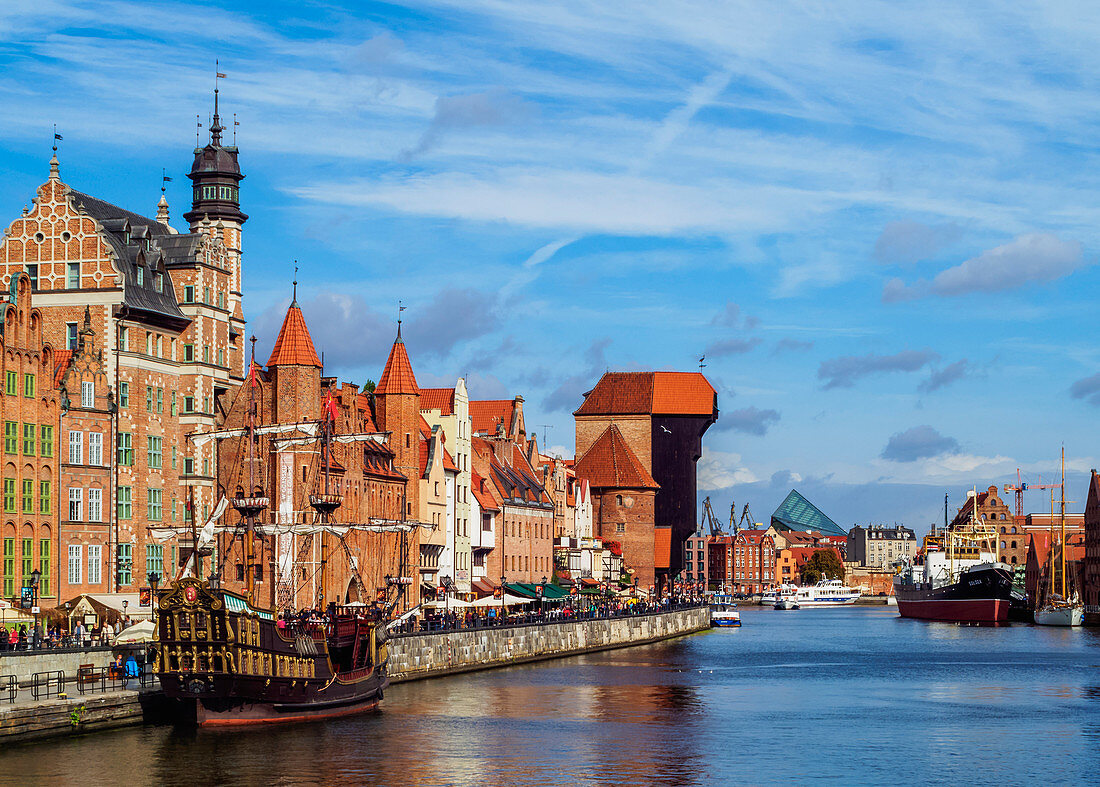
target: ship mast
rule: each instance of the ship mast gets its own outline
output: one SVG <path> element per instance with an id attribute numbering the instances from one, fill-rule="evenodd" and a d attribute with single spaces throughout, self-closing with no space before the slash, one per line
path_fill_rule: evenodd
<path id="1" fill-rule="evenodd" d="M 254 551 L 255 517 L 268 506 L 268 497 L 254 496 L 256 491 L 255 464 L 255 452 L 257 405 L 255 394 L 257 383 L 255 375 L 255 350 L 256 336 L 250 337 L 251 347 L 250 365 L 248 378 L 249 398 L 245 433 L 249 446 L 249 486 L 242 497 L 233 499 L 232 503 L 234 507 L 243 517 L 245 524 L 244 562 L 245 566 L 246 597 L 250 605 L 255 604 L 255 582 Z"/>
<path id="2" fill-rule="evenodd" d="M 1061 594 L 1063 599 L 1067 598 L 1066 588 L 1065 537 L 1065 465 L 1064 446 L 1063 444 L 1061 455 L 1061 472 L 1062 476 L 1061 481 L 1060 525 L 1061 529 L 1060 537 L 1061 565 Z"/>

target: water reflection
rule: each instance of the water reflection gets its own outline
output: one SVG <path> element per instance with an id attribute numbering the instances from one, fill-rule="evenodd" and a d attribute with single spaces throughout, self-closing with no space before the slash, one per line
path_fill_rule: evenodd
<path id="1" fill-rule="evenodd" d="M 1093 632 L 1054 633 L 1026 625 L 989 630 L 901 620 L 888 610 L 813 610 L 795 614 L 743 609 L 743 627 L 661 644 L 392 687 L 381 712 L 332 722 L 271 728 L 215 731 L 146 727 L 10 749 L 3 754 L 0 772 L 28 783 L 114 784 L 124 772 L 128 784 L 330 784 L 528 786 L 575 784 L 688 785 L 755 783 L 955 782 L 960 783 L 1085 782 L 1095 780 L 1092 753 L 1100 736 L 1100 638 Z"/>

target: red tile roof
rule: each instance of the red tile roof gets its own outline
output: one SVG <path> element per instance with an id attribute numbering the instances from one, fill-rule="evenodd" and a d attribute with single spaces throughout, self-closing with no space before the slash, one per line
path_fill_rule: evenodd
<path id="1" fill-rule="evenodd" d="M 419 406 L 421 411 L 437 409 L 441 411 L 441 415 L 448 416 L 454 414 L 454 404 L 455 392 L 454 388 L 421 388 L 420 393 L 420 401 Z"/>
<path id="2" fill-rule="evenodd" d="M 268 367 L 279 365 L 297 365 L 322 367 L 300 308 L 293 302 L 288 309 L 270 357 L 267 363 Z"/>
<path id="3" fill-rule="evenodd" d="M 655 489 L 659 486 L 642 465 L 623 437 L 617 426 L 612 423 L 577 462 L 576 471 L 578 478 L 586 478 L 593 488 L 632 488 Z"/>
<path id="4" fill-rule="evenodd" d="M 509 433 L 513 416 L 514 400 L 470 400 L 469 405 L 469 412 L 473 432 L 485 434 L 496 434 L 498 430 L 498 424 L 503 424 L 504 432 Z"/>
<path id="5" fill-rule="evenodd" d="M 399 335 L 395 341 L 381 377 L 375 388 L 375 395 L 412 394 L 419 394 L 419 389 L 403 342 Z"/>
<path id="6" fill-rule="evenodd" d="M 54 354 L 57 361 L 54 376 L 54 385 L 60 385 L 63 378 L 69 367 L 73 353 L 73 350 L 59 350 Z"/>
<path id="7" fill-rule="evenodd" d="M 649 414 L 668 415 L 712 415 L 716 407 L 715 390 L 700 372 L 609 372 L 604 374 L 593 389 L 585 394 L 585 400 L 574 414 L 583 415 Z"/>
<path id="8" fill-rule="evenodd" d="M 476 470 L 472 472 L 472 481 L 471 486 L 475 497 L 483 510 L 497 511 L 501 506 L 494 496 L 494 487 L 492 483 L 487 482 Z"/>

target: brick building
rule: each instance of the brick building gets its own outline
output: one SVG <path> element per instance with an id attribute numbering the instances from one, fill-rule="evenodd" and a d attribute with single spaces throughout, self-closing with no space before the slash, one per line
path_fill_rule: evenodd
<path id="1" fill-rule="evenodd" d="M 1061 526 L 1060 515 L 1031 513 L 1023 517 L 1014 517 L 1007 523 L 997 523 L 998 540 L 998 552 L 1001 561 L 1013 565 L 1025 565 L 1033 533 L 1049 533 L 1052 525 L 1057 532 Z M 1084 513 L 1067 513 L 1065 516 L 1067 533 L 1083 533 L 1084 523 Z"/>
<path id="2" fill-rule="evenodd" d="M 163 553 L 148 537 L 149 528 L 182 518 L 184 488 L 193 487 L 198 512 L 209 512 L 215 498 L 213 445 L 186 451 L 185 434 L 214 427 L 213 404 L 219 393 L 243 380 L 243 318 L 241 308 L 241 229 L 247 218 L 240 210 L 237 148 L 223 144 L 216 102 L 209 144 L 195 149 L 190 177 L 194 185 L 188 233 L 170 227 L 168 205 L 162 196 L 153 220 L 76 190 L 62 181 L 56 155 L 51 159 L 49 178 L 38 190 L 32 206 L 8 226 L 0 245 L 0 275 L 8 286 L 20 270 L 29 277 L 32 305 L 42 311 L 42 343 L 60 351 L 76 351 L 83 327 L 90 328 L 103 359 L 115 408 L 112 426 L 104 435 L 103 452 L 117 491 L 115 500 L 95 500 L 107 526 L 108 544 L 89 545 L 106 549 L 104 591 L 134 591 L 146 582 L 146 573 L 163 568 Z M 71 431 L 66 425 L 59 441 L 67 448 Z M 80 500 L 80 515 L 88 515 L 88 500 Z M 79 584 L 86 584 L 89 572 L 82 570 Z M 74 485 L 70 489 L 98 489 Z"/>
<path id="3" fill-rule="evenodd" d="M 3 522 L 3 597 L 17 599 L 23 587 L 30 587 L 33 570 L 41 571 L 39 591 L 42 606 L 55 606 L 60 581 L 56 542 L 58 523 L 58 455 L 62 448 L 56 442 L 60 397 L 54 383 L 55 354 L 52 346 L 44 340 L 44 316 L 41 309 L 32 306 L 32 283 L 27 273 L 17 273 L 11 276 L 7 298 L 0 306 L 0 367 L 4 383 L 0 403 L 4 425 Z"/>
<path id="4" fill-rule="evenodd" d="M 596 503 L 597 483 L 591 478 L 594 495 L 594 526 L 598 536 L 623 524 L 632 528 L 623 545 L 626 564 L 637 568 L 639 586 L 654 585 L 659 591 L 683 570 L 684 544 L 697 527 L 696 463 L 701 455 L 702 436 L 718 416 L 716 391 L 702 374 L 673 372 L 605 373 L 575 412 L 577 476 L 586 477 L 580 462 L 597 443 L 604 443 L 598 451 L 606 456 L 612 428 L 619 435 L 615 440 L 628 450 L 645 475 L 629 470 L 635 483 L 652 480 L 653 486 L 643 483 L 629 494 L 610 492 L 605 505 Z M 619 497 L 632 499 L 635 506 L 620 510 Z M 646 511 L 652 505 L 652 520 Z"/>
<path id="5" fill-rule="evenodd" d="M 999 533 L 1001 527 L 1011 528 L 1015 524 L 1015 520 L 1006 502 L 999 495 L 997 486 L 991 485 L 986 491 L 969 494 L 966 501 L 952 520 L 949 527 L 953 530 L 960 528 L 967 527 L 973 516 L 978 522 L 983 522 L 992 527 Z M 984 540 L 976 547 L 982 551 L 989 551 L 999 555 L 998 542 Z M 1023 543 L 1025 551 L 1027 545 Z"/>
<path id="6" fill-rule="evenodd" d="M 751 594 L 757 594 L 776 585 L 776 557 L 775 542 L 767 530 L 753 530 L 740 530 L 733 539 L 732 548 L 729 553 L 730 565 L 730 582 L 735 592 Z"/>
<path id="7" fill-rule="evenodd" d="M 472 441 L 473 471 L 478 477 L 480 489 L 491 488 L 479 492 L 489 505 L 499 506 L 499 512 L 494 518 L 496 529 L 493 549 L 487 556 L 484 576 L 491 580 L 506 575 L 508 582 L 540 582 L 542 577 L 552 578 L 554 568 L 554 505 L 521 446 L 511 438 L 499 433 L 493 438 L 475 436 Z M 483 478 L 485 488 L 480 483 Z"/>
<path id="8" fill-rule="evenodd" d="M 117 520 L 112 533 L 111 512 L 115 507 L 113 475 L 111 459 L 114 451 L 114 420 L 116 409 L 108 367 L 91 324 L 88 308 L 75 350 L 61 351 L 56 377 L 61 403 L 61 434 L 65 435 L 58 457 L 60 463 L 59 558 L 58 584 L 62 601 L 83 593 L 104 593 L 109 587 L 108 559 L 112 543 L 133 543 L 130 532 L 121 530 L 122 521 Z M 147 569 L 164 575 L 164 545 L 148 543 Z M 133 567 L 120 562 L 120 571 Z"/>
<path id="9" fill-rule="evenodd" d="M 1084 518 L 1085 541 L 1083 567 L 1083 598 L 1085 605 L 1085 624 L 1090 625 L 1100 625 L 1100 476 L 1094 468 L 1090 475 Z"/>
<path id="10" fill-rule="evenodd" d="M 624 560 L 633 571 L 640 587 L 647 588 L 653 585 L 655 574 L 655 499 L 658 486 L 628 445 L 616 423 L 606 429 L 577 460 L 576 469 L 578 476 L 588 481 L 592 490 L 593 522 L 596 537 L 618 542 L 622 545 Z"/>
<path id="11" fill-rule="evenodd" d="M 414 376 L 399 333 L 373 397 L 361 394 L 357 386 L 322 377 L 321 364 L 296 299 L 287 312 L 266 367 L 255 366 L 248 380 L 220 395 L 217 409 L 225 414 L 220 425 L 229 431 L 247 426 L 250 406 L 254 406 L 256 426 L 298 424 L 298 430 L 259 435 L 250 455 L 247 436 L 219 440 L 219 485 L 231 498 L 251 495 L 268 497 L 270 504 L 261 521 L 285 525 L 319 520 L 309 496 L 323 494 L 341 495 L 341 504 L 330 517 L 333 523 L 361 524 L 379 520 L 401 522 L 420 517 L 420 422 Z M 211 562 L 220 566 L 225 585 L 241 591 L 251 573 L 257 598 L 262 604 L 301 608 L 339 601 L 372 600 L 387 587 L 386 576 L 409 576 L 420 562 L 419 529 L 404 532 L 368 532 L 352 530 L 342 539 L 331 533 L 307 534 L 283 533 L 255 540 L 252 563 L 246 563 L 246 551 L 238 534 L 223 535 Z M 335 435 L 377 435 L 377 439 L 333 443 L 328 454 L 312 436 L 311 423 L 331 417 Z M 420 583 L 410 583 L 401 606 L 419 603 Z M 229 511 L 230 525 L 239 516 Z"/>

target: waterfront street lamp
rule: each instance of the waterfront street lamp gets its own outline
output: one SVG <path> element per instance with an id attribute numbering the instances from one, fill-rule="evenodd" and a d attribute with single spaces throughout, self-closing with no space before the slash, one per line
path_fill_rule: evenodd
<path id="1" fill-rule="evenodd" d="M 506 585 L 506 576 L 502 574 L 500 578 L 501 596 L 501 613 L 500 617 L 502 623 L 505 609 Z"/>
<path id="2" fill-rule="evenodd" d="M 161 577 L 159 573 L 154 571 L 148 573 L 147 577 L 151 590 L 151 605 L 155 620 L 155 614 L 157 607 L 157 591 Z"/>
<path id="3" fill-rule="evenodd" d="M 30 580 L 32 591 L 32 609 L 34 613 L 34 629 L 32 641 L 34 647 L 38 646 L 40 637 L 38 627 L 38 597 L 41 572 L 38 568 L 31 572 Z"/>

